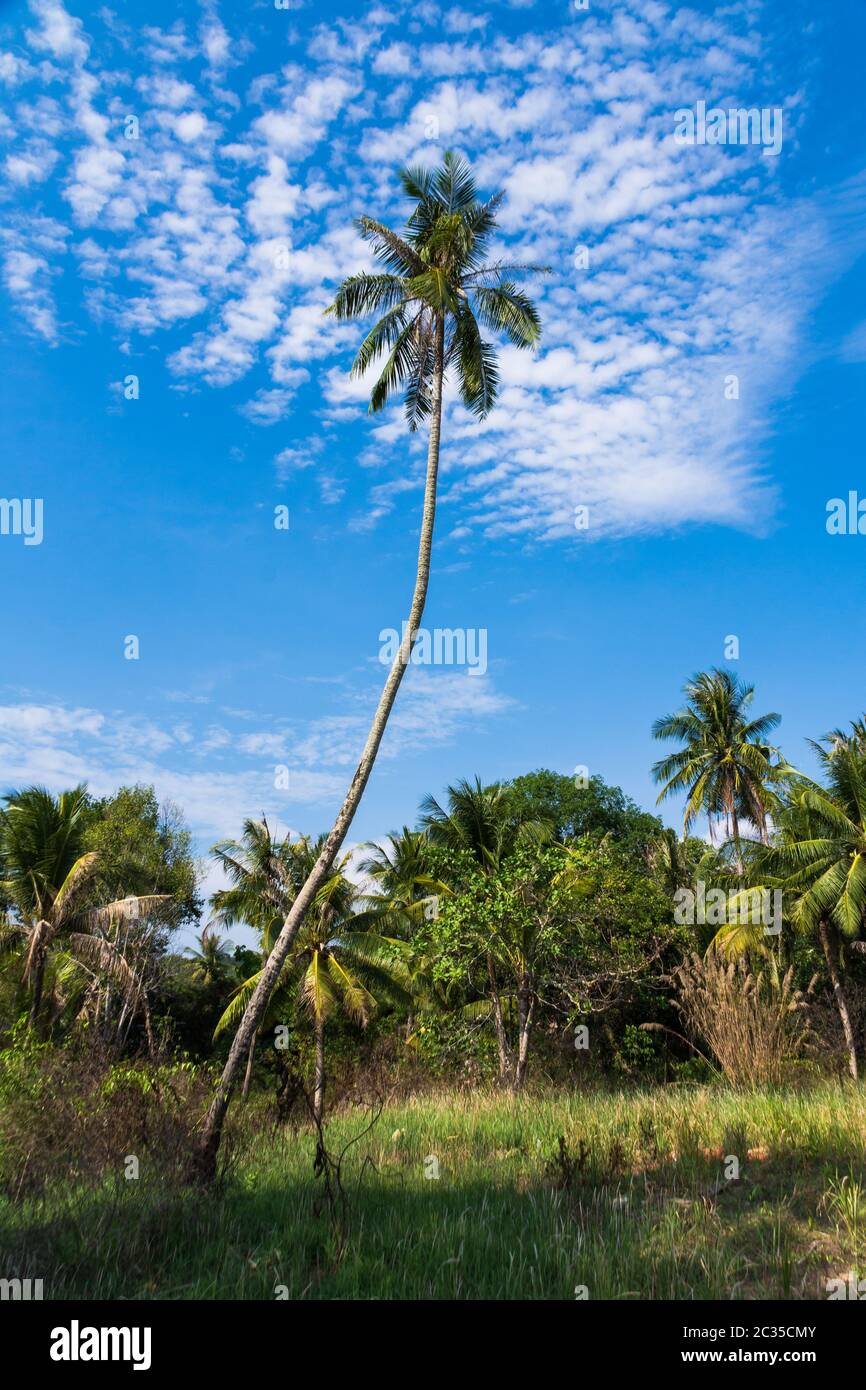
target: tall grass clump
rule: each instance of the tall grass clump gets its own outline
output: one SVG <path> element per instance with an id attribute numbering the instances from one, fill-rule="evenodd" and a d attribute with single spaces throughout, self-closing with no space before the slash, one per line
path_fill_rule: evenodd
<path id="1" fill-rule="evenodd" d="M 729 1082 L 734 1085 L 780 1084 L 784 1077 L 787 1062 L 801 1054 L 809 1032 L 805 994 L 794 987 L 792 968 L 782 978 L 767 969 L 753 974 L 744 958 L 728 964 L 713 951 L 703 958 L 693 953 L 676 971 L 677 1005 L 689 1032 L 705 1041 Z"/>

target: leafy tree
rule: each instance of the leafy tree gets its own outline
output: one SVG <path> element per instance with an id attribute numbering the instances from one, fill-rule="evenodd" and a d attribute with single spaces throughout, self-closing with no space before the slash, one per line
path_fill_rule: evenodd
<path id="1" fill-rule="evenodd" d="M 573 778 L 545 768 L 516 778 L 505 784 L 506 797 L 516 822 L 546 821 L 551 823 L 554 835 L 561 843 L 586 836 L 600 837 L 608 833 L 618 840 L 629 840 L 639 853 L 641 847 L 650 845 L 661 832 L 661 821 L 640 808 L 617 787 L 608 786 L 598 774 L 588 779 L 586 786 L 578 785 Z"/>
<path id="2" fill-rule="evenodd" d="M 122 786 L 111 796 L 90 800 L 86 810 L 85 849 L 97 852 L 99 865 L 99 890 L 104 897 L 112 897 L 129 892 L 164 895 L 166 902 L 153 916 L 166 931 L 197 923 L 202 905 L 197 886 L 197 868 L 192 849 L 191 834 L 179 809 L 171 802 L 159 803 L 153 785 Z"/>
<path id="3" fill-rule="evenodd" d="M 665 980 L 671 966 L 692 944 L 689 929 L 674 923 L 670 895 L 647 876 L 643 862 L 635 860 L 629 850 L 610 842 L 596 843 L 586 838 L 567 847 L 557 886 L 567 896 L 570 926 L 568 948 L 560 960 L 556 986 L 576 1018 L 607 1015 L 635 1004 L 641 1013 L 654 1010 L 665 990 Z"/>
<path id="4" fill-rule="evenodd" d="M 646 1015 L 646 1003 L 656 1006 L 663 976 L 677 950 L 689 944 L 687 934 L 672 925 L 670 901 L 620 849 L 585 838 L 569 847 L 524 841 L 490 874 L 478 869 L 443 903 L 439 916 L 424 927 L 437 980 L 453 989 L 462 984 L 468 996 L 462 1015 L 495 1022 L 497 998 L 506 1064 L 500 1063 L 500 1078 L 518 1092 L 525 1084 L 533 1042 L 543 1018 L 560 1026 L 634 1005 L 638 1022 Z M 495 969 L 497 993 L 495 997 L 485 981 L 491 959 Z"/>
<path id="5" fill-rule="evenodd" d="M 224 1071 L 203 1129 L 198 1161 L 204 1177 L 213 1175 L 222 1127 L 234 1082 L 305 915 L 330 873 L 367 784 L 416 637 L 426 602 L 435 515 L 444 380 L 453 371 L 465 409 L 482 419 L 491 409 L 497 396 L 496 347 L 482 337 L 481 327 L 501 334 L 519 349 L 532 348 L 540 339 L 540 321 L 534 305 L 510 277 L 527 268 L 486 261 L 502 193 L 481 203 L 468 163 L 449 152 L 439 170 L 405 169 L 399 174 L 404 193 L 414 202 L 403 236 L 368 215 L 357 220 L 360 232 L 370 243 L 380 269 L 349 276 L 338 289 L 330 312 L 341 322 L 380 314 L 362 342 L 351 371 L 364 376 L 380 358 L 386 359 L 371 392 L 370 411 L 379 411 L 399 392 L 403 392 L 410 430 L 425 421 L 429 427 L 427 466 L 415 584 L 404 639 L 388 674 L 358 766 L 331 831 L 323 841 L 309 877 L 295 897 L 238 1028 Z"/>

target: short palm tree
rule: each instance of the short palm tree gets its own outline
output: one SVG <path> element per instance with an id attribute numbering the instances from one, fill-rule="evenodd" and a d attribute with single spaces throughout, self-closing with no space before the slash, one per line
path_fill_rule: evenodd
<path id="1" fill-rule="evenodd" d="M 54 796 L 43 787 L 32 787 L 6 796 L 0 813 L 0 863 L 3 875 L 2 892 L 13 904 L 12 927 L 20 932 L 24 946 L 24 979 L 30 990 L 30 1026 L 35 1029 L 41 1013 L 46 968 L 50 952 L 59 941 L 79 967 L 93 976 L 105 976 L 124 991 L 128 1006 L 142 1009 L 150 1052 L 155 1049 L 146 990 L 110 934 L 121 923 L 134 922 L 168 900 L 166 895 L 139 895 L 95 906 L 93 900 L 101 868 L 98 854 L 83 850 L 88 798 L 84 785 Z"/>
<path id="2" fill-rule="evenodd" d="M 358 866 L 372 881 L 372 890 L 362 895 L 363 906 L 356 919 L 368 929 L 387 932 L 389 936 L 406 941 L 409 945 L 402 962 L 411 999 L 405 1026 L 405 1037 L 407 1044 L 415 1038 L 416 1013 L 437 1013 L 443 1004 L 442 990 L 435 977 L 434 965 L 435 954 L 426 943 L 419 944 L 418 930 L 425 920 L 437 914 L 439 899 L 452 893 L 450 886 L 435 876 L 430 840 L 425 830 L 414 831 L 405 826 L 400 833 L 389 835 L 383 843 L 371 843 L 366 846 L 368 853 Z"/>
<path id="3" fill-rule="evenodd" d="M 230 941 L 221 941 L 212 923 L 203 928 L 197 939 L 199 943 L 197 947 L 187 947 L 184 953 L 193 961 L 192 977 L 207 987 L 217 987 L 224 986 L 231 976 L 235 964 Z"/>
<path id="4" fill-rule="evenodd" d="M 726 670 L 715 669 L 695 675 L 685 686 L 686 704 L 681 710 L 656 720 L 652 728 L 653 738 L 663 740 L 677 739 L 682 745 L 677 751 L 656 762 L 652 770 L 655 781 L 661 784 L 658 803 L 670 795 L 686 793 L 683 827 L 684 837 L 697 815 L 703 811 L 709 819 L 712 837 L 713 818 L 725 817 L 730 829 L 738 872 L 742 877 L 743 863 L 740 833 L 740 817 L 750 820 L 758 829 L 764 842 L 768 839 L 767 818 L 774 802 L 771 786 L 784 772 L 777 750 L 767 742 L 767 735 L 778 725 L 781 716 L 775 713 L 750 718 L 754 689 Z"/>
<path id="5" fill-rule="evenodd" d="M 519 821 L 514 818 L 506 788 L 498 783 L 485 788 L 477 776 L 474 785 L 465 779 L 447 788 L 445 808 L 432 796 L 426 797 L 421 806 L 421 820 L 432 842 L 468 852 L 485 874 L 494 874 L 506 856 L 520 843 L 544 843 L 553 838 L 553 826 L 544 820 Z"/>
<path id="6" fill-rule="evenodd" d="M 403 393 L 410 430 L 425 422 L 429 429 L 426 475 L 415 583 L 404 640 L 388 673 L 362 754 L 340 810 L 306 882 L 296 896 L 235 1035 L 222 1076 L 202 1131 L 197 1163 L 204 1178 L 214 1175 L 222 1127 L 236 1078 L 305 915 L 331 871 L 369 779 L 393 705 L 417 636 L 427 597 L 437 494 L 443 391 L 446 375 L 453 372 L 464 407 L 480 419 L 493 408 L 497 392 L 496 348 L 481 332 L 484 327 L 523 349 L 535 347 L 541 334 L 537 309 L 511 278 L 525 270 L 544 270 L 487 260 L 502 194 L 480 202 L 470 166 L 450 151 L 437 170 L 403 169 L 400 174 L 402 189 L 413 205 L 403 235 L 367 215 L 358 219 L 359 232 L 371 245 L 380 269 L 351 276 L 339 286 L 330 312 L 341 321 L 380 316 L 362 341 L 352 371 L 365 375 L 377 359 L 385 359 L 371 392 L 370 411 L 379 411 L 399 392 Z"/>
<path id="7" fill-rule="evenodd" d="M 377 996 L 404 1003 L 406 999 L 399 956 L 401 943 L 358 928 L 352 911 L 358 892 L 346 875 L 348 854 L 335 867 L 318 891 L 271 996 L 263 1024 L 272 1026 L 289 1016 L 293 994 L 312 1020 L 315 1040 L 314 1120 L 320 1124 L 324 1113 L 325 1077 L 325 1026 L 338 1010 L 351 1020 L 365 1026 L 377 1006 Z M 242 843 L 227 842 L 217 847 L 217 853 L 235 879 L 231 887 L 217 892 L 212 900 L 220 922 L 244 921 L 262 933 L 262 969 L 241 983 L 217 1025 L 214 1037 L 237 1025 L 257 987 L 272 952 L 276 937 L 299 886 L 305 882 L 320 851 L 322 841 L 275 839 L 266 821 L 247 822 Z"/>
<path id="8" fill-rule="evenodd" d="M 414 928 L 423 918 L 431 897 L 431 885 L 430 842 L 425 831 L 414 831 L 405 826 L 399 834 L 392 833 L 381 843 L 371 842 L 364 846 L 366 853 L 359 863 L 359 868 L 372 882 L 375 891 L 364 896 L 368 913 L 382 922 L 387 921 L 391 935 L 410 938 Z"/>
<path id="9" fill-rule="evenodd" d="M 486 878 L 494 878 L 505 859 L 520 844 L 546 842 L 553 838 L 553 825 L 544 821 L 519 821 L 514 818 L 506 788 L 499 784 L 484 787 L 477 776 L 474 785 L 465 779 L 447 788 L 445 808 L 431 795 L 421 805 L 422 822 L 432 842 L 468 853 Z M 502 995 L 497 970 L 497 954 L 492 941 L 485 957 L 493 1019 L 497 1042 L 500 1079 L 504 1082 L 510 1073 L 511 1067 Z M 452 884 L 451 892 L 463 885 Z"/>

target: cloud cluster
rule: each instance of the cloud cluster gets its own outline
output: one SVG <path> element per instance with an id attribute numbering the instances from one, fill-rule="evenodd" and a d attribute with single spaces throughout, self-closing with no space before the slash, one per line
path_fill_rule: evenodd
<path id="1" fill-rule="evenodd" d="M 347 768 L 355 763 L 362 749 L 377 695 L 374 681 L 348 693 L 348 712 L 322 715 L 297 728 L 281 720 L 262 726 L 250 712 L 211 707 L 208 697 L 169 692 L 168 704 L 189 708 L 189 715 L 159 720 L 121 712 L 30 701 L 0 706 L 0 762 L 7 787 L 39 783 L 56 791 L 86 781 L 95 794 L 106 795 L 122 784 L 153 783 L 159 796 L 180 803 L 203 844 L 235 833 L 244 816 L 262 811 L 285 820 L 309 819 L 311 809 L 325 818 L 334 811 L 345 790 Z M 471 678 L 463 671 L 408 669 L 400 704 L 392 719 L 381 754 L 385 762 L 423 748 L 452 741 L 459 733 L 510 709 L 513 702 L 496 690 L 489 676 Z M 277 772 L 288 769 L 288 788 Z"/>
<path id="2" fill-rule="evenodd" d="M 256 27 L 212 4 L 138 36 L 105 10 L 81 22 L 58 0 L 29 0 L 33 18 L 17 47 L 0 56 L 0 76 L 15 96 L 2 134 L 14 213 L 4 240 L 3 282 L 31 330 L 53 345 L 63 337 L 53 292 L 63 263 L 75 270 L 90 314 L 125 341 L 162 335 L 169 372 L 185 390 L 250 381 L 246 418 L 264 427 L 291 417 L 297 395 L 348 432 L 363 408 L 364 385 L 344 375 L 358 332 L 322 316 L 338 278 L 369 262 L 351 220 L 363 207 L 400 221 L 392 168 L 402 161 L 436 162 L 449 145 L 472 157 L 483 187 L 505 189 L 500 253 L 550 263 L 553 275 L 533 285 L 544 318 L 544 343 L 532 356 L 503 348 L 499 406 L 480 426 L 449 397 L 444 502 L 454 518 L 451 535 L 572 541 L 715 522 L 766 531 L 773 523 L 775 496 L 761 462 L 773 402 L 804 364 L 808 318 L 827 285 L 863 244 L 834 199 L 786 200 L 775 160 L 753 147 L 683 146 L 674 140 L 675 110 L 698 102 L 785 108 L 785 158 L 795 151 L 803 94 L 783 89 L 757 9 L 736 5 L 711 16 L 660 0 L 626 0 L 609 11 L 513 10 L 520 23 L 497 29 L 484 5 L 375 6 L 361 19 L 320 22 L 311 10 L 291 14 L 291 51 L 276 31 L 289 17 L 277 9 Z M 346 523 L 363 531 L 388 513 L 405 479 L 405 433 L 395 411 L 375 431 L 380 465 L 396 471 Z M 345 486 L 331 475 L 320 482 L 323 504 L 341 502 Z M 272 46 L 275 57 L 252 77 L 244 60 Z M 290 445 L 277 468 L 298 466 Z"/>

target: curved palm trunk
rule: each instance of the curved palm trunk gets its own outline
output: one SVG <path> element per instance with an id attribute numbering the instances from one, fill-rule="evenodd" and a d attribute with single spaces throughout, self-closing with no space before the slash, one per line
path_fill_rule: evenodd
<path id="1" fill-rule="evenodd" d="M 321 1017 L 317 1017 L 315 1023 L 315 1072 L 313 1106 L 313 1115 L 316 1126 L 321 1127 L 324 1111 L 325 1081 L 324 1052 L 324 1021 Z"/>
<path id="2" fill-rule="evenodd" d="M 444 366 L 444 319 L 438 319 L 435 330 L 434 367 L 427 469 L 415 586 L 408 621 L 406 637 L 389 671 L 358 766 L 336 819 L 316 862 L 287 916 L 233 1040 L 218 1089 L 205 1120 L 196 1160 L 202 1178 L 214 1176 L 223 1124 L 240 1065 L 245 1058 L 293 942 L 315 894 L 328 875 L 349 828 L 369 779 L 394 701 L 410 658 L 425 605 L 428 586 L 435 514 L 441 426 L 442 385 Z"/>
<path id="3" fill-rule="evenodd" d="M 854 1033 L 844 989 L 838 967 L 836 932 L 832 931 L 827 921 L 823 919 L 819 925 L 819 934 L 829 973 L 839 1014 L 848 1054 L 850 1074 L 854 1080 L 858 1080 L 858 1067 Z"/>

